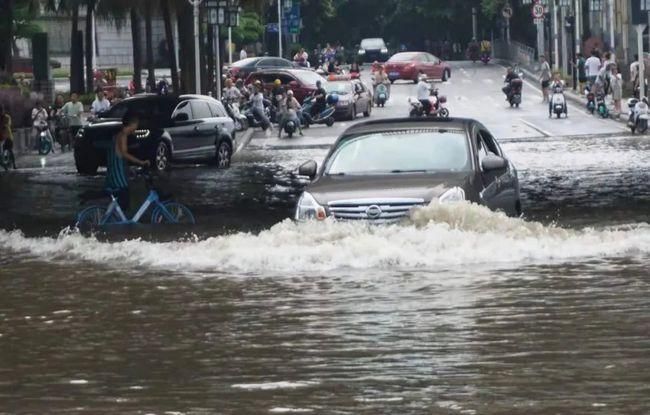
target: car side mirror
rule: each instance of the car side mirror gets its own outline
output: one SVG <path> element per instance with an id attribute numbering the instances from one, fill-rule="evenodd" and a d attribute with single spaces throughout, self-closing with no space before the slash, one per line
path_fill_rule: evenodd
<path id="1" fill-rule="evenodd" d="M 175 115 L 172 120 L 176 123 L 181 122 L 189 121 L 189 115 L 186 113 L 182 112 Z"/>
<path id="2" fill-rule="evenodd" d="M 489 154 L 483 159 L 481 164 L 484 171 L 488 171 L 501 170 L 506 168 L 508 164 L 507 160 L 499 156 L 493 154 Z"/>
<path id="3" fill-rule="evenodd" d="M 310 178 L 312 180 L 314 179 L 317 173 L 317 164 L 315 161 L 311 160 L 302 164 L 298 169 L 298 175 L 302 176 L 306 176 Z"/>

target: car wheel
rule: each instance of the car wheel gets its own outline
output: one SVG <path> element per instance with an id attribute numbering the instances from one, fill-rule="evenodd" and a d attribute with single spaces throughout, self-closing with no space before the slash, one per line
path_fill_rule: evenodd
<path id="1" fill-rule="evenodd" d="M 74 155 L 75 165 L 78 173 L 85 175 L 96 175 L 99 165 L 98 157 L 96 151 L 92 145 L 92 144 L 82 139 L 74 148 Z"/>
<path id="2" fill-rule="evenodd" d="M 446 70 L 443 72 L 442 81 L 445 82 L 449 79 L 450 75 L 450 74 L 449 70 Z"/>
<path id="3" fill-rule="evenodd" d="M 169 169 L 170 165 L 170 150 L 167 144 L 161 141 L 156 147 L 153 163 L 152 163 L 155 170 L 160 171 L 165 171 Z"/>
<path id="4" fill-rule="evenodd" d="M 229 167 L 231 162 L 232 152 L 231 146 L 225 141 L 221 141 L 218 146 L 216 150 L 216 164 L 218 169 L 225 169 Z"/>

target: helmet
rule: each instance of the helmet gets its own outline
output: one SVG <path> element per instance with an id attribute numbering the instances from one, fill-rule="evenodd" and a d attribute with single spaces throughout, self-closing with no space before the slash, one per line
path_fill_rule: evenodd
<path id="1" fill-rule="evenodd" d="M 332 105 L 338 104 L 339 98 L 338 94 L 329 94 L 326 99 L 327 100 L 327 104 Z"/>
<path id="2" fill-rule="evenodd" d="M 255 80 L 254 85 L 257 86 L 261 86 L 262 84 L 260 80 Z"/>
<path id="3" fill-rule="evenodd" d="M 293 96 L 294 94 L 292 90 L 288 90 L 287 93 L 288 96 Z"/>
<path id="4" fill-rule="evenodd" d="M 274 84 L 274 85 L 278 86 L 282 84 L 281 80 L 279 79 L 275 79 Z"/>

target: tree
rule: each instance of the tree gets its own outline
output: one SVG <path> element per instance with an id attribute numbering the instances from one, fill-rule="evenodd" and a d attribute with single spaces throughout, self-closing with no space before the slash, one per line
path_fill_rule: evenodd
<path id="1" fill-rule="evenodd" d="M 173 91 L 178 93 L 180 90 L 180 86 L 178 74 L 178 64 L 176 60 L 175 45 L 173 34 L 170 0 L 160 0 L 160 5 L 164 22 L 165 32 L 169 62 L 169 65 L 171 73 Z"/>
<path id="2" fill-rule="evenodd" d="M 239 44 L 249 44 L 258 40 L 263 33 L 264 27 L 261 22 L 259 14 L 251 11 L 247 11 L 242 13 L 240 17 L 240 24 L 238 27 L 234 28 L 232 32 L 233 42 Z"/>
<path id="3" fill-rule="evenodd" d="M 134 71 L 133 79 L 136 86 L 136 92 L 140 92 L 142 88 L 141 76 L 142 66 L 141 59 L 140 36 L 140 18 L 136 5 L 130 8 L 130 19 L 132 39 L 133 55 L 133 73 Z"/>

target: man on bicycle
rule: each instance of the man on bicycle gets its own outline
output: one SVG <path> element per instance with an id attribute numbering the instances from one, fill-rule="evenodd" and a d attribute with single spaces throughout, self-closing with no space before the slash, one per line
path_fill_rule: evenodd
<path id="1" fill-rule="evenodd" d="M 150 165 L 149 160 L 141 160 L 129 153 L 128 148 L 128 136 L 134 134 L 138 127 L 139 120 L 136 114 L 127 112 L 122 119 L 122 129 L 113 137 L 112 144 L 109 148 L 107 159 L 106 189 L 115 196 L 122 210 L 126 213 L 129 208 L 130 200 L 128 183 L 127 166 L 127 162 L 146 167 Z"/>

